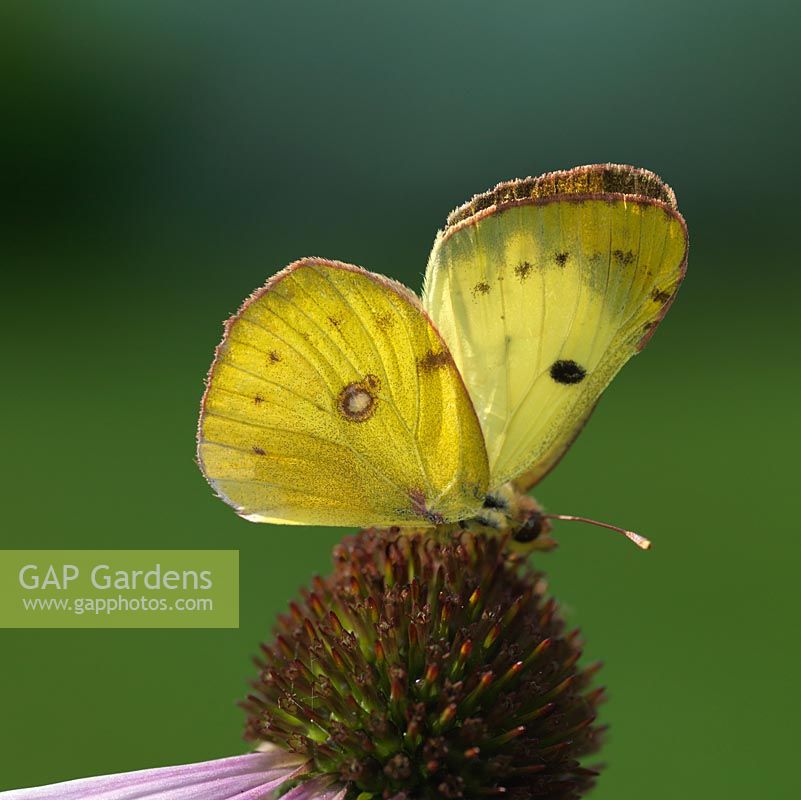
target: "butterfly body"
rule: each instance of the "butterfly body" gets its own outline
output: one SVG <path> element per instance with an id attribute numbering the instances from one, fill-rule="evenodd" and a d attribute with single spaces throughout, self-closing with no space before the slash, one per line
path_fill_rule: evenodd
<path id="1" fill-rule="evenodd" d="M 539 509 L 524 493 L 552 468 L 582 428 L 607 384 L 621 367 L 648 340 L 673 299 L 686 265 L 687 236 L 671 190 L 652 174 L 629 167 L 599 165 L 503 184 L 454 211 L 437 237 L 427 267 L 422 300 L 396 282 L 353 266 L 323 259 L 304 259 L 288 267 L 251 296 L 228 324 L 207 380 L 198 433 L 198 457 L 202 469 L 218 494 L 249 520 L 299 524 L 434 526 L 482 526 L 497 530 L 533 529 Z"/>

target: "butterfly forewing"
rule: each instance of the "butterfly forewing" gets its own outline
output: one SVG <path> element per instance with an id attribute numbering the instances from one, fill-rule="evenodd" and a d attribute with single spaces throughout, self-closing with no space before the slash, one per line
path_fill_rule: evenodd
<path id="1" fill-rule="evenodd" d="M 602 392 L 623 364 L 643 345 L 670 304 L 683 275 L 687 249 L 686 227 L 674 206 L 671 191 L 649 172 L 607 165 L 505 184 L 451 215 L 450 225 L 437 237 L 428 265 L 423 303 L 448 344 L 467 385 L 483 429 L 489 459 L 491 488 L 526 473 L 525 484 L 532 485 L 550 469 L 579 432 Z M 648 191 L 648 195 L 605 191 L 609 188 Z"/>
<path id="2" fill-rule="evenodd" d="M 309 258 L 287 268 L 247 301 L 228 324 L 209 376 L 199 428 L 198 454 L 201 467 L 216 491 L 242 515 L 258 521 L 336 525 L 423 524 L 460 519 L 473 514 L 487 490 L 488 469 L 480 426 L 451 354 L 413 295 L 399 284 L 349 265 Z"/>

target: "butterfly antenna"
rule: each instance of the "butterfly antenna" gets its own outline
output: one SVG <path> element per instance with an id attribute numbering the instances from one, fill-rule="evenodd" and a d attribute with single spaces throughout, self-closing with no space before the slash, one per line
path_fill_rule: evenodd
<path id="1" fill-rule="evenodd" d="M 633 531 L 627 530 L 617 526 L 580 516 L 573 515 L 551 514 L 542 514 L 544 518 L 566 521 L 576 521 L 590 524 L 615 531 L 622 534 L 640 548 L 644 550 L 650 549 L 652 545 L 651 541 Z"/>

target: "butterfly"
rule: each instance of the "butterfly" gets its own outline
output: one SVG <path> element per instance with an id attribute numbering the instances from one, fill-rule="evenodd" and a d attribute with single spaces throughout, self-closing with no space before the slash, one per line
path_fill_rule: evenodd
<path id="1" fill-rule="evenodd" d="M 351 265 L 319 258 L 306 258 L 289 265 L 252 294 L 228 322 L 207 378 L 198 428 L 197 460 L 212 488 L 244 518 L 256 522 L 353 526 L 433 526 L 477 522 L 495 527 L 514 517 L 509 507 L 553 468 L 584 426 L 603 391 L 625 362 L 645 345 L 670 306 L 686 271 L 688 232 L 672 190 L 650 171 L 605 163 L 501 183 L 453 211 L 432 245 L 421 298 L 396 281 Z M 536 505 L 523 503 L 526 519 L 541 524 Z"/>

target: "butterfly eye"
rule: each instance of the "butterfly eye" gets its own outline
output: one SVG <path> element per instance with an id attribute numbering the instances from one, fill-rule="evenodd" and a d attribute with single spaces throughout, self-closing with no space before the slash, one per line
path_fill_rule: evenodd
<path id="1" fill-rule="evenodd" d="M 522 543 L 528 543 L 536 539 L 543 532 L 543 517 L 541 513 L 537 512 L 533 512 L 529 518 L 516 530 L 512 537 L 515 542 Z"/>

